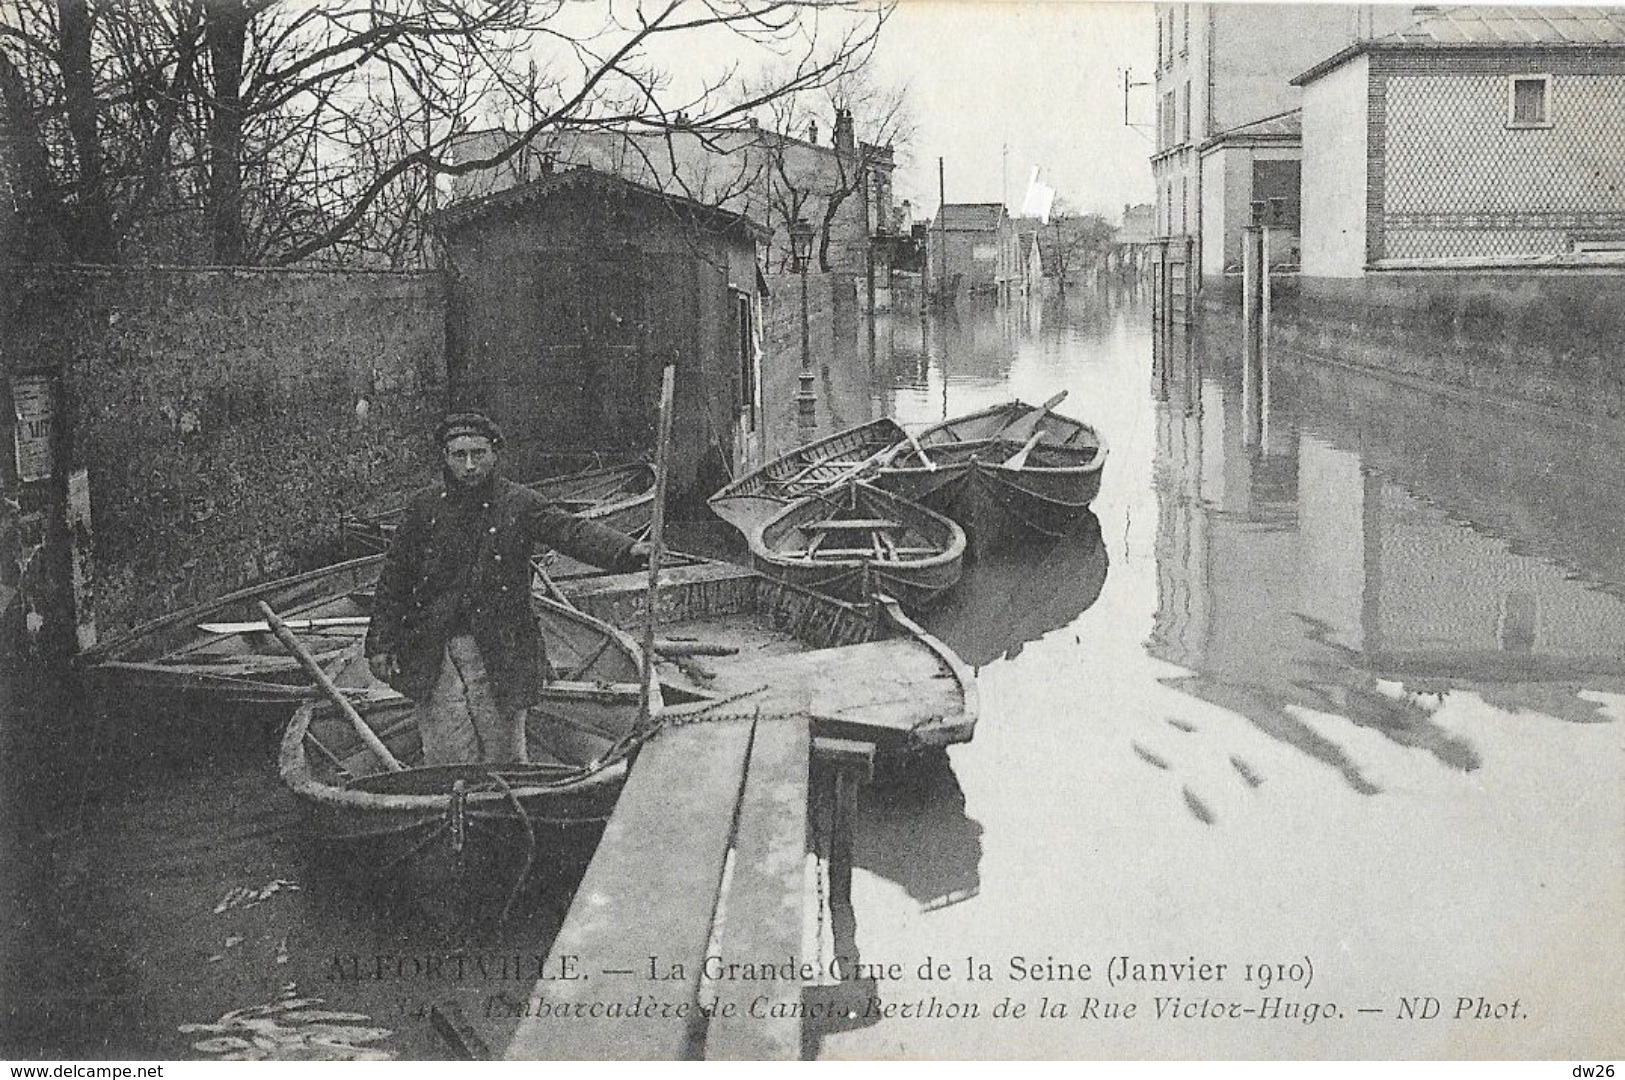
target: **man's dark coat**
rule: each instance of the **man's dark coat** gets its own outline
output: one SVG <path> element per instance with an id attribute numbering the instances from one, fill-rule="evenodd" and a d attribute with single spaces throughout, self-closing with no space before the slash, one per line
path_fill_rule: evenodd
<path id="1" fill-rule="evenodd" d="M 401 671 L 394 688 L 418 700 L 430 693 L 439 673 L 446 644 L 455 632 L 470 632 L 478 644 L 501 708 L 532 704 L 547 675 L 544 644 L 530 606 L 531 554 L 544 546 L 609 570 L 635 570 L 642 563 L 629 557 L 633 539 L 620 532 L 562 511 L 542 496 L 499 475 L 475 489 L 461 489 L 451 481 L 413 502 L 393 541 L 380 578 L 366 644 L 366 655 L 393 654 Z"/>

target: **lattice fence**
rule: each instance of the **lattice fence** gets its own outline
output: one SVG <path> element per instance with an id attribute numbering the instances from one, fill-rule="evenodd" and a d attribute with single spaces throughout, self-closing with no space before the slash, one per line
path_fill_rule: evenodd
<path id="1" fill-rule="evenodd" d="M 1388 79 L 1384 165 L 1384 258 L 1545 256 L 1572 252 L 1577 242 L 1625 238 L 1625 75 L 1552 75 L 1548 91 L 1549 127 L 1519 128 L 1508 126 L 1509 75 L 1480 73 L 1455 75 L 1395 76 Z"/>

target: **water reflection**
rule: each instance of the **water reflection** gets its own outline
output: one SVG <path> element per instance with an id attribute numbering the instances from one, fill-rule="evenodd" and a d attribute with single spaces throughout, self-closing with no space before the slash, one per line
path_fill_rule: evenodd
<path id="1" fill-rule="evenodd" d="M 1562 515 L 1518 515 L 1518 507 L 1547 505 L 1553 473 L 1587 463 L 1586 475 L 1620 476 L 1625 448 L 1595 437 L 1578 454 L 1559 432 L 1567 421 L 1523 414 L 1513 430 L 1499 405 L 1453 398 L 1443 425 L 1439 399 L 1376 378 L 1277 351 L 1267 358 L 1236 348 L 1239 338 L 1220 334 L 1173 340 L 1155 364 L 1158 603 L 1149 651 L 1190 671 L 1165 683 L 1246 717 L 1261 729 L 1330 766 L 1357 792 L 1378 791 L 1339 744 L 1304 714 L 1328 714 L 1430 755 L 1443 767 L 1472 771 L 1481 761 L 1470 737 L 1450 732 L 1432 720 L 1445 692 L 1471 689 L 1498 706 L 1581 720 L 1600 719 L 1599 705 L 1580 693 L 1615 686 L 1625 671 L 1625 606 L 1610 583 L 1625 579 L 1617 534 L 1596 511 L 1620 500 L 1617 490 L 1597 491 L 1600 502 L 1568 490 Z M 1533 461 L 1529 447 L 1566 448 L 1561 460 Z M 1605 582 L 1579 572 L 1586 565 L 1612 575 Z"/>
<path id="2" fill-rule="evenodd" d="M 1097 600 L 1105 583 L 1109 560 L 1097 517 L 1090 512 L 1079 522 L 1076 535 L 1053 541 L 1042 537 L 1027 547 L 997 549 L 981 556 L 966 572 L 958 586 L 927 617 L 926 627 L 950 646 L 968 664 L 977 670 L 997 659 L 1013 659 L 1020 655 L 1025 644 L 1070 624 Z"/>
<path id="3" fill-rule="evenodd" d="M 854 865 L 901 886 L 924 910 L 935 910 L 968 900 L 979 892 L 982 826 L 966 814 L 966 798 L 946 753 L 922 759 L 868 791 L 860 808 L 854 847 Z"/>

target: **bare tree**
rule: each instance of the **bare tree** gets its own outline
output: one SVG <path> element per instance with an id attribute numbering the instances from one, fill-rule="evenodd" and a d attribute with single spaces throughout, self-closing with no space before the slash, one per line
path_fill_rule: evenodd
<path id="1" fill-rule="evenodd" d="M 1064 290 L 1068 278 L 1103 259 L 1115 241 L 1116 229 L 1099 214 L 1081 212 L 1065 200 L 1057 200 L 1048 223 L 1039 233 L 1047 267 Z"/>
<path id="2" fill-rule="evenodd" d="M 133 246 L 183 258 L 202 249 L 213 261 L 285 264 L 310 259 L 399 263 L 421 244 L 421 217 L 434 204 L 437 180 L 501 166 L 550 136 L 609 128 L 645 135 L 736 127 L 751 113 L 785 96 L 817 91 L 864 62 L 889 12 L 888 0 L 621 0 L 591 5 L 555 0 L 336 0 L 315 6 L 298 0 L 13 0 L 0 8 L 0 108 L 16 169 L 45 217 L 72 224 L 64 239 L 74 258 L 108 260 Z M 678 78 L 663 59 L 695 40 L 731 42 L 740 60 L 695 79 Z M 468 132 L 513 115 L 524 119 L 474 158 L 458 152 Z M 741 69 L 775 57 L 778 76 L 738 95 Z"/>
<path id="3" fill-rule="evenodd" d="M 863 223 L 865 235 L 886 223 L 891 213 L 889 179 L 900 149 L 905 151 L 916 131 L 904 86 L 878 86 L 866 68 L 855 65 L 815 91 L 776 96 L 768 104 L 773 131 L 763 137 L 774 181 L 770 211 L 775 226 L 787 227 L 803 217 L 816 229 L 818 267 L 826 272 L 832 269 L 831 249 L 842 212 L 859 193 L 870 218 Z M 821 125 L 829 133 L 827 149 L 817 136 Z M 881 179 L 880 190 L 865 190 Z"/>

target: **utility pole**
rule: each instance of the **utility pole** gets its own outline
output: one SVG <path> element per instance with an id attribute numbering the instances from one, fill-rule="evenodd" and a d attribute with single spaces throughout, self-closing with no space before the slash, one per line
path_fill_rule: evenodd
<path id="1" fill-rule="evenodd" d="M 944 159 L 939 156 L 939 182 L 938 245 L 939 252 L 938 267 L 938 296 L 939 302 L 945 301 L 946 267 L 945 194 L 945 172 Z"/>

